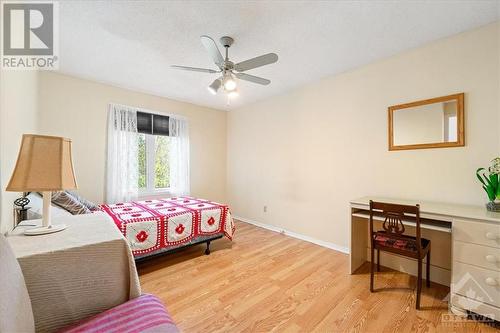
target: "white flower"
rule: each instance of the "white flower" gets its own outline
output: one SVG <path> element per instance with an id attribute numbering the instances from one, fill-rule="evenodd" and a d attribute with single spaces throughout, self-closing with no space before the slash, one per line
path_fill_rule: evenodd
<path id="1" fill-rule="evenodd" d="M 489 169 L 489 172 L 492 174 L 500 174 L 500 157 L 498 157 L 492 160 L 493 164 L 492 165 Z"/>

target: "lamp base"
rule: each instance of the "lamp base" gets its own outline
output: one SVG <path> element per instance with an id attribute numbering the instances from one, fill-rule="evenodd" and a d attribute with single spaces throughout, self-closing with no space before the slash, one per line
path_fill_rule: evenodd
<path id="1" fill-rule="evenodd" d="M 53 233 L 61 231 L 67 228 L 67 226 L 63 224 L 59 224 L 55 225 L 51 225 L 47 227 L 38 227 L 25 230 L 24 233 L 25 235 L 30 236 L 40 235 Z"/>

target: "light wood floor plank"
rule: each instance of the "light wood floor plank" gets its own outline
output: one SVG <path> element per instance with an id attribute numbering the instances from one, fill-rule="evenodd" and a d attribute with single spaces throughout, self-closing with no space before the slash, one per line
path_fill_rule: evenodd
<path id="1" fill-rule="evenodd" d="M 415 278 L 403 273 L 385 269 L 376 275 L 375 284 L 377 291 L 372 294 L 369 290 L 369 268 L 366 264 L 359 273 L 354 275 L 348 275 L 348 256 L 341 253 L 237 221 L 237 229 L 233 242 L 223 239 L 211 243 L 212 254 L 208 256 L 203 255 L 204 245 L 195 246 L 169 255 L 147 261 L 138 265 L 143 292 L 155 294 L 164 301 L 180 329 L 184 332 L 440 332 L 500 332 L 494 327 L 470 320 L 452 323 L 443 320 L 442 315 L 448 313 L 445 299 L 449 289 L 433 283 L 431 288 L 422 288 L 422 311 L 415 311 Z"/>

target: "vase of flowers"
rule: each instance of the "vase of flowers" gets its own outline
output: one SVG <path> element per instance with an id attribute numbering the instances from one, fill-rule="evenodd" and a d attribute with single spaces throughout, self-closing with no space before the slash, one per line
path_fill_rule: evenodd
<path id="1" fill-rule="evenodd" d="M 477 177 L 482 184 L 483 189 L 485 190 L 488 196 L 489 202 L 486 204 L 487 210 L 491 211 L 500 212 L 500 156 L 492 160 L 492 165 L 487 169 L 483 168 L 479 168 L 476 173 Z"/>

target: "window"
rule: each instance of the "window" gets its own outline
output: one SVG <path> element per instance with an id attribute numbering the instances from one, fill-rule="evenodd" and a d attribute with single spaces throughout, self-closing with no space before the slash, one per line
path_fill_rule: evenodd
<path id="1" fill-rule="evenodd" d="M 106 170 L 106 202 L 111 203 L 132 201 L 138 198 L 160 195 L 179 196 L 190 195 L 190 160 L 189 123 L 187 118 L 174 115 L 170 116 L 147 112 L 136 108 L 117 104 L 109 104 Z"/>
<path id="2" fill-rule="evenodd" d="M 140 112 L 137 113 L 138 128 L 138 186 L 141 191 L 147 193 L 163 192 L 169 189 L 170 185 L 170 163 L 169 159 L 170 143 L 170 139 L 168 135 L 169 125 L 169 118 L 170 117 Z"/>
<path id="3" fill-rule="evenodd" d="M 443 142 L 458 142 L 458 120 L 457 116 L 458 110 L 458 105 L 456 100 L 452 101 L 448 101 L 443 103 L 443 134 Z"/>
<path id="4" fill-rule="evenodd" d="M 445 124 L 444 125 L 444 141 L 447 142 L 455 142 L 458 140 L 457 135 L 457 130 L 458 126 L 457 121 L 457 114 L 453 115 L 445 114 L 444 119 Z"/>

